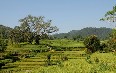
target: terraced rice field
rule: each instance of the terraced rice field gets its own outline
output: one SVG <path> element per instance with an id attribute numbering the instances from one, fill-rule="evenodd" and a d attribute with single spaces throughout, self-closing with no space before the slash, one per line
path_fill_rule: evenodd
<path id="1" fill-rule="evenodd" d="M 77 51 L 54 51 L 56 52 L 51 52 L 39 53 L 35 55 L 37 56 L 28 58 L 23 58 L 20 60 L 13 63 L 9 63 L 4 66 L 3 67 L 3 68 L 0 72 L 3 73 L 6 71 L 11 72 L 21 72 L 19 71 L 23 72 L 21 71 L 31 70 L 45 66 L 47 58 L 47 54 L 49 53 L 53 54 L 51 56 L 51 60 L 54 65 L 55 65 L 58 60 L 61 60 L 61 56 L 65 55 L 66 57 L 67 55 L 68 59 L 82 59 L 83 58 L 84 59 L 86 57 L 82 57 L 82 54 L 84 54 L 84 52 L 80 51 L 81 52 Z"/>
<path id="2" fill-rule="evenodd" d="M 7 51 L 6 52 L 14 50 L 15 51 L 17 51 L 23 55 L 24 54 L 28 54 L 30 53 L 35 55 L 26 58 L 21 57 L 21 59 L 13 63 L 8 63 L 4 66 L 2 68 L 0 71 L 0 73 L 116 73 L 116 53 L 101 53 L 97 52 L 90 55 L 85 53 L 86 49 L 84 48 L 83 44 L 79 42 L 80 43 L 75 42 L 75 45 L 73 41 L 69 41 L 70 42 L 67 44 L 71 44 L 67 47 L 68 46 L 64 45 L 65 42 L 68 42 L 68 41 L 64 40 L 63 40 L 64 42 L 63 43 L 60 41 L 56 42 L 57 40 L 55 41 L 46 41 L 41 43 L 41 45 L 25 45 L 24 47 L 18 48 L 13 48 L 7 49 Z M 58 49 L 60 45 L 60 49 L 61 48 L 66 50 L 60 51 L 62 50 L 58 51 L 58 50 L 56 52 L 54 48 L 51 49 L 54 49 L 50 51 L 50 50 L 46 52 L 47 51 L 42 52 L 38 52 L 38 53 L 35 51 L 35 53 L 32 51 L 37 50 L 41 50 L 40 51 L 43 49 L 46 50 L 48 49 L 45 42 L 47 42 L 48 47 L 49 46 L 52 46 Z M 47 63 L 47 55 L 50 54 L 51 54 L 51 61 L 52 65 L 48 66 Z M 65 61 L 62 61 L 62 57 L 66 57 L 69 59 Z M 80 44 L 81 44 L 81 46 L 77 45 Z M 67 49 L 68 48 L 70 49 Z"/>

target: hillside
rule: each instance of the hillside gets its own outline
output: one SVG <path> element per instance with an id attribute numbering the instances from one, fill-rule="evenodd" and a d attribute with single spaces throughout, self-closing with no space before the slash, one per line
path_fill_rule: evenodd
<path id="1" fill-rule="evenodd" d="M 107 39 L 107 38 L 112 31 L 112 29 L 111 28 L 107 28 L 103 27 L 99 28 L 87 27 L 88 28 L 84 28 L 80 30 L 73 30 L 67 33 L 61 33 L 52 35 L 54 36 L 54 37 L 62 39 L 63 38 L 73 39 L 75 37 L 83 37 L 84 38 L 89 35 L 96 35 L 101 39 Z M 1 36 L 0 37 L 3 36 L 1 37 L 8 38 L 9 32 L 11 29 L 12 31 L 12 28 L 2 25 L 0 25 L 0 32 Z"/>
<path id="2" fill-rule="evenodd" d="M 75 37 L 80 36 L 84 38 L 85 37 L 89 35 L 96 35 L 101 39 L 106 39 L 112 31 L 112 29 L 111 28 L 107 28 L 103 27 L 99 28 L 87 27 L 88 28 L 84 28 L 80 30 L 73 30 L 67 33 L 61 33 L 52 35 L 57 38 L 65 38 L 63 37 L 70 39 L 71 39 Z"/>

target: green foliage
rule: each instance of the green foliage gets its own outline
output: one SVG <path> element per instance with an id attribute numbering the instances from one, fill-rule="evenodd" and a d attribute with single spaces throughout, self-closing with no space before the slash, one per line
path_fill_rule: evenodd
<path id="1" fill-rule="evenodd" d="M 65 55 L 61 56 L 61 58 L 62 61 L 67 61 L 68 59 L 69 58 Z"/>
<path id="2" fill-rule="evenodd" d="M 74 36 L 73 39 L 74 40 L 80 41 L 84 39 L 83 38 L 81 35 L 76 35 L 78 36 Z"/>
<path id="3" fill-rule="evenodd" d="M 45 61 L 48 54 L 51 54 L 47 52 L 41 53 L 37 53 L 37 55 L 33 57 L 28 58 L 24 58 L 21 60 L 13 63 L 7 64 L 6 65 L 6 66 L 10 65 L 10 66 L 14 65 L 15 67 L 13 68 L 2 69 L 0 72 L 3 73 L 6 71 L 8 72 L 12 72 L 11 71 L 15 73 L 23 73 L 27 72 L 28 69 L 28 72 L 35 73 L 43 73 L 41 72 L 48 73 L 81 73 L 79 72 L 86 73 L 108 73 L 112 72 L 114 73 L 116 72 L 115 68 L 116 70 L 116 64 L 115 66 L 116 59 L 115 55 L 111 53 L 98 53 L 100 52 L 92 53 L 94 54 L 88 56 L 88 61 L 92 62 L 90 63 L 85 60 L 87 59 L 85 55 L 85 57 L 79 56 L 77 55 L 80 54 L 81 54 L 85 51 L 65 51 L 61 52 L 57 51 L 59 52 L 55 51 L 57 52 L 51 53 L 52 54 L 51 58 L 51 62 L 50 64 L 52 65 L 45 67 L 47 66 L 44 66 L 46 61 Z M 65 61 L 59 60 L 62 53 L 62 55 L 67 55 L 68 59 L 69 60 Z M 36 46 L 38 46 L 37 44 Z M 4 68 L 4 66 L 2 67 Z M 29 45 L 28 46 L 29 48 Z"/>
<path id="4" fill-rule="evenodd" d="M 24 18 L 19 20 L 21 23 L 20 30 L 26 33 L 27 33 L 29 32 L 34 34 L 30 35 L 34 37 L 31 37 L 27 34 L 28 37 L 30 37 L 29 41 L 30 40 L 34 40 L 32 38 L 36 38 L 35 39 L 36 44 L 39 44 L 40 36 L 41 34 L 41 38 L 47 38 L 47 36 L 50 32 L 51 33 L 58 31 L 58 28 L 55 26 L 51 26 L 51 20 L 47 21 L 48 22 L 45 21 L 43 16 L 39 16 L 39 17 L 28 15 L 28 16 Z"/>
<path id="5" fill-rule="evenodd" d="M 85 47 L 82 41 L 78 42 L 73 40 L 61 39 L 57 40 L 40 40 L 41 42 L 41 44 L 45 44 L 52 47 L 53 49 L 58 50 L 65 50 L 68 49 L 66 50 L 82 47 L 80 48 L 85 48 Z"/>
<path id="6" fill-rule="evenodd" d="M 115 54 L 109 53 L 101 53 L 97 52 L 90 55 L 85 53 L 85 48 L 79 48 L 77 47 L 83 46 L 83 41 L 79 42 L 72 40 L 68 40 L 65 39 L 61 40 L 40 40 L 40 45 L 28 44 L 27 42 L 23 43 L 19 43 L 21 44 L 21 47 L 19 48 L 13 48 L 12 46 L 8 46 L 8 49 L 6 49 L 5 54 L 7 54 L 7 57 L 11 59 L 13 58 L 11 56 L 15 57 L 16 56 L 20 57 L 20 59 L 21 60 L 14 62 L 10 63 L 6 62 L 4 67 L 3 65 L 2 68 L 0 71 L 2 73 L 21 73 L 25 73 L 29 72 L 34 73 L 43 73 L 41 72 L 48 73 L 95 73 L 93 72 L 101 73 L 105 73 L 116 72 L 116 64 L 115 66 L 116 59 Z M 50 51 L 58 48 L 61 49 L 66 49 L 66 50 L 56 51 L 56 50 L 52 52 Z M 7 53 L 10 51 L 14 51 L 9 54 L 9 57 Z M 72 49 L 74 49 L 70 51 L 68 48 Z M 25 55 L 25 57 L 21 57 L 23 55 Z M 104 40 L 102 43 L 105 42 Z M 69 51 L 66 51 L 67 49 Z M 54 46 L 54 49 L 53 48 Z M 51 50 L 50 49 L 51 47 Z"/>
<path id="7" fill-rule="evenodd" d="M 21 39 L 22 41 L 22 36 L 20 31 L 18 30 L 13 30 L 11 31 L 10 32 L 9 39 L 11 42 L 11 44 L 15 43 L 16 44 L 20 43 Z"/>
<path id="8" fill-rule="evenodd" d="M 108 45 L 107 42 L 102 42 L 100 43 L 99 52 L 104 53 L 108 53 L 109 51 Z"/>
<path id="9" fill-rule="evenodd" d="M 9 52 L 9 54 L 8 52 L 6 56 L 3 57 L 6 59 L 12 59 L 13 62 L 17 62 L 15 61 L 20 60 L 18 56 L 18 52 Z"/>
<path id="10" fill-rule="evenodd" d="M 106 13 L 104 18 L 100 19 L 100 20 L 104 21 L 108 21 L 109 22 L 114 23 L 115 26 L 116 19 L 116 4 L 114 7 L 113 5 L 113 9 L 107 12 Z M 114 28 L 112 33 L 111 34 L 108 42 L 108 46 L 109 50 L 116 50 L 116 25 Z"/>
<path id="11" fill-rule="evenodd" d="M 107 14 L 103 15 L 106 17 L 100 19 L 100 21 L 104 21 L 113 22 L 113 23 L 116 22 L 116 17 L 115 19 L 116 13 L 115 15 L 116 11 L 116 5 L 112 7 L 114 8 L 113 9 L 105 13 Z"/>
<path id="12" fill-rule="evenodd" d="M 100 40 L 96 37 L 98 36 L 92 35 L 88 37 L 84 40 L 84 43 L 86 47 L 88 50 L 88 52 L 94 53 L 95 52 L 98 50 L 99 50 L 100 46 Z"/>
<path id="13" fill-rule="evenodd" d="M 15 28 L 11 31 L 10 32 L 9 38 L 11 42 L 11 44 L 17 44 L 23 42 L 29 42 L 31 45 L 34 39 L 36 43 L 37 44 L 39 45 L 39 40 L 42 39 L 46 39 L 44 38 L 48 39 L 49 32 L 50 33 L 52 33 L 58 31 L 58 28 L 55 26 L 51 26 L 51 20 L 47 21 L 48 22 L 45 21 L 43 16 L 39 16 L 39 17 L 28 15 L 28 16 L 24 18 L 19 20 L 19 22 L 21 22 L 20 26 L 15 26 Z"/>
<path id="14" fill-rule="evenodd" d="M 0 39 L 0 52 L 4 52 L 5 51 L 7 47 L 6 47 L 8 42 L 6 42 L 8 41 L 4 39 Z"/>
<path id="15" fill-rule="evenodd" d="M 113 29 L 113 31 L 108 42 L 108 46 L 109 50 L 116 50 L 116 29 Z"/>
<path id="16" fill-rule="evenodd" d="M 5 66 L 4 62 L 0 62 L 0 70 L 2 66 Z"/>
<path id="17" fill-rule="evenodd" d="M 103 27 L 99 28 L 90 27 L 84 28 L 80 30 L 73 30 L 67 33 L 61 33 L 52 35 L 58 39 L 59 38 L 60 39 L 64 39 L 65 35 L 67 38 L 68 39 L 73 39 L 74 41 L 74 39 L 78 41 L 83 41 L 86 36 L 93 35 L 93 34 L 98 36 L 98 38 L 100 38 L 102 40 L 107 40 L 109 36 L 109 35 L 112 31 L 112 29 L 110 28 Z"/>
<path id="18" fill-rule="evenodd" d="M 35 41 L 38 46 L 39 44 L 40 36 L 38 35 L 36 36 L 35 37 Z"/>
<path id="19" fill-rule="evenodd" d="M 38 68 L 37 70 L 33 70 L 35 71 L 31 73 L 89 73 L 90 69 L 91 69 L 91 65 L 87 63 L 87 62 L 82 59 L 81 60 L 79 59 L 74 59 L 67 61 L 63 62 L 63 66 L 53 66 Z"/>
<path id="20" fill-rule="evenodd" d="M 0 60 L 0 69 L 3 67 L 1 66 L 5 66 L 5 64 L 10 63 L 13 61 L 10 59 L 3 59 L 5 60 Z"/>
<path id="21" fill-rule="evenodd" d="M 8 39 L 9 38 L 9 34 L 11 33 L 8 32 L 12 30 L 12 28 L 6 26 L 0 25 L 0 38 L 4 39 Z"/>
<path id="22" fill-rule="evenodd" d="M 115 64 L 116 60 L 116 56 L 112 55 L 114 54 L 108 53 L 95 53 L 90 56 L 92 58 L 88 59 L 90 60 L 92 64 L 90 65 L 94 65 L 93 66 L 90 71 L 92 73 L 96 73 L 94 72 L 99 73 L 107 73 L 114 72 L 115 73 L 116 72 L 115 68 L 116 70 L 116 65 Z"/>
<path id="23" fill-rule="evenodd" d="M 51 54 L 47 54 L 47 63 L 48 67 L 50 65 L 52 65 L 51 58 Z"/>

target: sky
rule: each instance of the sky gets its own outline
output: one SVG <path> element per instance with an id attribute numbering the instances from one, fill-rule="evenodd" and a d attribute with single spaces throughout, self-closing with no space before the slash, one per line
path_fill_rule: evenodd
<path id="1" fill-rule="evenodd" d="M 116 5 L 116 0 L 0 0 L 0 24 L 11 27 L 19 26 L 20 25 L 19 20 L 20 19 L 25 17 L 30 14 L 33 16 L 43 16 L 45 17 L 45 21 L 50 20 L 52 20 L 52 24 L 53 26 L 57 26 L 59 29 L 58 33 L 64 33 L 68 32 L 72 30 L 78 30 L 82 29 L 86 27 L 98 27 L 96 28 L 103 27 L 111 28 L 115 27 L 113 25 L 106 22 L 99 21 L 100 18 L 104 17 L 104 15 L 107 11 L 112 10 L 113 6 Z"/>

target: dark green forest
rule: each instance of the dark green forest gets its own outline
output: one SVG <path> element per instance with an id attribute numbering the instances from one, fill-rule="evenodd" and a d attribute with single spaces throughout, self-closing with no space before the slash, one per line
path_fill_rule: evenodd
<path id="1" fill-rule="evenodd" d="M 81 39 L 86 37 L 90 35 L 97 35 L 99 39 L 104 40 L 108 39 L 108 38 L 112 32 L 112 29 L 110 28 L 103 27 L 99 28 L 91 27 L 86 27 L 88 28 L 84 28 L 80 30 L 73 30 L 67 33 L 63 33 L 55 34 L 53 36 L 60 39 L 67 38 L 68 39 L 72 39 L 81 40 Z"/>
<path id="2" fill-rule="evenodd" d="M 80 30 L 73 30 L 67 33 L 62 33 L 56 34 L 58 33 L 48 36 L 51 37 L 49 36 L 53 37 L 51 39 L 57 38 L 58 39 L 64 39 L 65 38 L 70 39 L 81 40 L 86 37 L 90 35 L 97 35 L 99 39 L 104 40 L 108 39 L 108 38 L 112 32 L 112 29 L 110 28 L 103 27 L 99 28 L 91 27 L 86 27 L 88 28 L 84 28 Z M 0 30 L 1 36 L 0 37 L 3 37 L 4 39 L 8 39 L 8 37 L 10 33 L 11 29 L 12 30 L 14 29 L 6 26 L 0 25 Z M 16 29 L 16 28 L 17 27 L 13 28 Z"/>
<path id="3" fill-rule="evenodd" d="M 7 39 L 8 39 L 10 32 L 13 28 L 8 27 L 1 24 L 0 27 L 0 38 Z"/>

